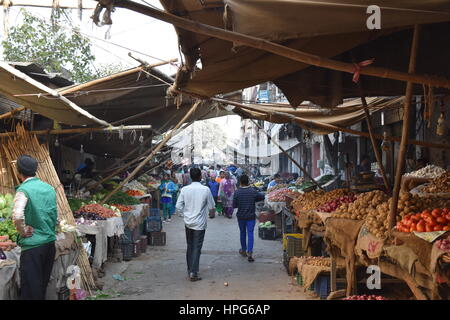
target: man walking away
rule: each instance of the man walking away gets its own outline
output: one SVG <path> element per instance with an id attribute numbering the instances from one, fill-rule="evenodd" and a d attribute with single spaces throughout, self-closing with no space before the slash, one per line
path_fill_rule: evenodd
<path id="1" fill-rule="evenodd" d="M 213 197 L 209 188 L 201 184 L 201 170 L 197 168 L 190 169 L 190 176 L 192 180 L 191 184 L 182 188 L 178 199 L 176 205 L 177 210 L 183 213 L 184 218 L 187 246 L 186 258 L 187 260 L 187 270 L 191 281 L 197 281 L 202 279 L 198 276 L 199 268 L 199 263 L 205 232 L 207 225 L 207 217 L 208 213 L 212 214 L 215 210 L 215 203 Z"/>
<path id="2" fill-rule="evenodd" d="M 27 155 L 22 155 L 17 161 L 17 169 L 19 173 L 19 177 L 22 183 L 18 188 L 14 199 L 13 216 L 14 223 L 19 234 L 18 240 L 18 244 L 21 248 L 20 269 L 20 296 L 22 300 L 44 300 L 46 296 L 46 291 L 52 270 L 56 251 L 55 246 L 56 237 L 57 209 L 56 193 L 54 188 L 46 183 L 35 177 L 38 165 L 37 160 Z"/>
<path id="3" fill-rule="evenodd" d="M 239 252 L 242 256 L 247 257 L 249 262 L 254 262 L 253 253 L 254 235 L 254 231 L 256 220 L 255 207 L 255 203 L 264 200 L 265 196 L 249 186 L 249 179 L 247 175 L 243 174 L 240 180 L 240 188 L 235 192 L 233 200 L 233 207 L 238 208 L 237 217 L 240 230 L 240 236 L 241 248 Z M 247 242 L 247 235 L 248 237 L 248 245 Z"/>

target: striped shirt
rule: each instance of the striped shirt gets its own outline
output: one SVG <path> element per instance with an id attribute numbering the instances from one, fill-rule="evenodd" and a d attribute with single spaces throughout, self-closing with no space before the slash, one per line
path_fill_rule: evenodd
<path id="1" fill-rule="evenodd" d="M 237 217 L 238 219 L 247 220 L 251 220 L 256 218 L 255 210 L 256 212 L 255 204 L 256 202 L 263 201 L 265 197 L 262 193 L 257 192 L 254 188 L 248 187 L 241 187 L 235 192 L 233 202 L 233 207 L 238 208 Z"/>

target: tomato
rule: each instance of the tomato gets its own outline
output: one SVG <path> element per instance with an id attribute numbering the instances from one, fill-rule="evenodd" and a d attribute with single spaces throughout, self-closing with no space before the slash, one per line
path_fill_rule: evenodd
<path id="1" fill-rule="evenodd" d="M 410 227 L 409 232 L 417 231 L 416 224 L 414 223 L 412 223 Z"/>
<path id="2" fill-rule="evenodd" d="M 447 221 L 450 221 L 450 213 L 447 213 L 445 217 Z"/>
<path id="3" fill-rule="evenodd" d="M 420 232 L 425 232 L 425 223 L 421 223 L 424 221 L 422 221 L 418 223 L 416 227 L 417 231 Z"/>
<path id="4" fill-rule="evenodd" d="M 444 208 L 443 210 L 442 208 L 442 213 L 445 214 L 446 214 L 450 212 L 449 208 Z"/>
<path id="5" fill-rule="evenodd" d="M 449 231 L 450 229 L 450 225 L 445 226 L 443 227 L 443 231 Z"/>
<path id="6" fill-rule="evenodd" d="M 411 217 L 411 220 L 415 222 L 419 222 L 421 219 L 419 216 L 415 215 Z"/>
<path id="7" fill-rule="evenodd" d="M 431 217 L 427 219 L 426 220 L 427 224 L 428 224 L 434 227 L 437 223 L 436 224 L 436 219 L 432 217 Z"/>
<path id="8" fill-rule="evenodd" d="M 436 209 L 433 209 L 431 213 L 433 217 L 437 217 L 441 215 L 441 210 L 438 208 L 434 208 Z"/>
<path id="9" fill-rule="evenodd" d="M 433 230 L 434 228 L 435 227 L 428 224 L 426 224 L 425 229 L 426 232 L 431 232 L 435 230 Z"/>
<path id="10" fill-rule="evenodd" d="M 443 230 L 443 226 L 441 225 L 436 225 L 435 227 L 434 225 L 433 231 L 442 231 Z"/>
<path id="11" fill-rule="evenodd" d="M 437 217 L 436 220 L 437 223 L 442 224 L 446 224 L 447 221 L 446 218 L 442 217 Z"/>

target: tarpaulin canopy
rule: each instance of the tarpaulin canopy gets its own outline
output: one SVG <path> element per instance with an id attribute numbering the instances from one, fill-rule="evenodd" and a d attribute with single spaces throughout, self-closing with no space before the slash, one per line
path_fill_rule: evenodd
<path id="1" fill-rule="evenodd" d="M 450 31 L 450 3 L 446 0 L 425 1 L 419 0 L 404 1 L 392 0 L 383 1 L 381 5 L 381 30 L 368 30 L 366 21 L 369 16 L 366 11 L 371 2 L 356 0 L 336 1 L 268 0 L 252 0 L 248 1 L 224 0 L 225 4 L 217 1 L 177 0 L 160 0 L 166 11 L 202 23 L 277 42 L 285 46 L 320 56 L 346 62 L 357 62 L 375 57 L 374 65 L 406 72 L 411 42 L 411 26 L 417 23 L 424 24 L 417 64 L 417 72 L 438 75 L 450 74 L 450 65 L 445 62 L 450 45 L 446 39 Z M 351 80 L 353 75 L 315 67 L 264 51 L 247 47 L 233 47 L 233 43 L 182 29 L 177 27 L 180 45 L 185 56 L 186 68 L 180 70 L 177 76 L 176 87 L 185 91 L 210 97 L 216 95 L 252 86 L 267 81 L 274 81 L 281 89 L 293 107 L 305 100 L 313 101 L 319 105 L 336 106 L 345 98 L 360 96 L 357 86 Z M 405 82 L 369 77 L 364 77 L 363 88 L 369 96 L 404 95 Z M 201 71 L 195 68 L 197 59 L 201 60 Z M 433 59 L 428 58 L 432 52 Z M 417 87 L 416 92 L 422 89 Z"/>
<path id="2" fill-rule="evenodd" d="M 59 89 L 59 93 L 81 106 L 87 111 L 112 123 L 128 125 L 152 125 L 152 129 L 157 133 L 162 133 L 174 127 L 182 118 L 195 101 L 191 98 L 185 95 L 178 103 L 174 98 L 166 97 L 167 88 L 174 82 L 172 78 L 154 68 L 137 67 L 119 73 L 82 84 Z M 137 146 L 140 133 L 128 132 L 123 140 L 119 139 L 118 134 L 93 134 L 93 139 L 88 135 L 78 136 L 67 141 L 67 145 L 77 148 L 82 144 L 86 152 L 103 155 L 106 153 L 114 156 L 121 157 Z M 217 103 L 211 102 L 200 105 L 189 120 L 202 119 L 227 115 L 232 113 L 216 107 Z M 144 139 L 149 136 L 151 132 L 143 132 Z M 134 117 L 129 120 L 121 121 L 130 117 Z"/>
<path id="3" fill-rule="evenodd" d="M 7 98 L 46 117 L 68 125 L 86 125 L 107 126 L 108 123 L 90 114 L 66 98 L 62 96 L 56 91 L 35 80 L 11 66 L 7 63 L 0 61 L 0 93 Z"/>
<path id="4" fill-rule="evenodd" d="M 360 97 L 343 102 L 343 104 L 331 109 L 327 108 L 300 106 L 294 109 L 287 104 L 242 104 L 242 106 L 248 106 L 248 109 L 242 108 L 238 111 L 242 116 L 277 123 L 283 123 L 291 121 L 285 114 L 290 115 L 314 122 L 319 122 L 341 127 L 347 127 L 357 123 L 365 119 L 365 114 Z M 392 98 L 386 97 L 370 97 L 366 99 L 370 114 L 372 114 L 387 108 L 396 108 L 400 107 L 404 101 L 404 97 L 396 97 Z M 327 134 L 333 132 L 315 127 L 312 123 L 307 129 L 319 134 Z"/>

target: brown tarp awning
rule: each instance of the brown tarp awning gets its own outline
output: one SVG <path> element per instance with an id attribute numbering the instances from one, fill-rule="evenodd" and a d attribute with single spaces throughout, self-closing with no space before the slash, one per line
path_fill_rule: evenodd
<path id="1" fill-rule="evenodd" d="M 289 118 L 274 112 L 280 112 L 311 121 L 318 122 L 343 127 L 348 127 L 357 123 L 365 119 L 365 115 L 360 98 L 345 101 L 343 104 L 331 109 L 318 107 L 298 107 L 294 109 L 287 104 L 243 104 L 253 108 L 251 109 L 239 108 L 235 108 L 234 111 L 242 116 L 277 123 L 285 123 L 290 121 Z M 389 108 L 397 108 L 401 106 L 404 101 L 404 97 L 387 98 L 383 97 L 371 97 L 366 99 L 370 114 Z M 319 134 L 327 134 L 332 132 L 312 127 L 305 128 Z M 254 110 L 257 107 L 258 111 Z"/>
<path id="2" fill-rule="evenodd" d="M 372 1 L 360 0 L 333 1 L 279 0 L 224 0 L 227 6 L 217 1 L 178 0 L 160 0 L 166 11 L 202 23 L 239 32 L 277 42 L 289 47 L 321 56 L 351 63 L 375 57 L 374 66 L 384 67 L 402 71 L 407 71 L 412 32 L 410 27 L 416 23 L 424 24 L 418 57 L 417 73 L 445 75 L 450 73 L 450 66 L 446 61 L 450 47 L 448 36 L 450 32 L 450 2 L 446 0 L 423 1 L 419 0 L 402 1 L 388 0 L 382 2 L 381 13 L 381 30 L 367 30 L 366 20 L 369 16 L 365 11 Z M 188 70 L 193 70 L 198 58 L 203 66 L 193 74 L 181 71 L 177 75 L 177 87 L 185 91 L 209 97 L 245 88 L 267 81 L 274 81 L 281 89 L 293 107 L 308 99 L 320 105 L 336 106 L 345 99 L 359 96 L 358 87 L 351 81 L 352 75 L 311 66 L 263 51 L 243 46 L 235 48 L 230 42 L 176 28 Z M 367 94 L 373 96 L 404 95 L 405 82 L 369 77 L 363 77 L 363 87 Z M 423 89 L 416 86 L 416 93 Z"/>

